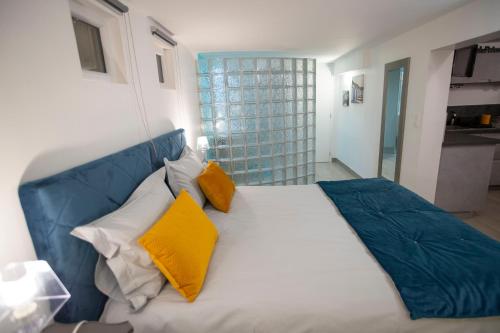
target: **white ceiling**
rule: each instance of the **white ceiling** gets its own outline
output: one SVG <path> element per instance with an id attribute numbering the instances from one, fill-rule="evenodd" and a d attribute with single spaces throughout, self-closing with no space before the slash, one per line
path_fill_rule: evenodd
<path id="1" fill-rule="evenodd" d="M 174 33 L 177 39 L 182 42 L 193 52 L 251 51 L 284 52 L 295 55 L 316 57 L 324 61 L 329 61 L 360 46 L 397 35 L 467 3 L 470 0 L 245 0 L 128 0 L 133 5 L 147 11 Z"/>

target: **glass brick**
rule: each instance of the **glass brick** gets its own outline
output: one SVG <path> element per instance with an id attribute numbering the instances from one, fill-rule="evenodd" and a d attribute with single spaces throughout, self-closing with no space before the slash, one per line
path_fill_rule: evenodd
<path id="1" fill-rule="evenodd" d="M 284 170 L 282 169 L 275 169 L 274 172 L 274 180 L 276 181 L 280 181 L 284 179 Z"/>
<path id="2" fill-rule="evenodd" d="M 259 130 L 262 131 L 266 131 L 270 129 L 269 119 L 267 118 L 260 118 L 259 121 Z"/>
<path id="3" fill-rule="evenodd" d="M 300 165 L 298 166 L 297 167 L 297 176 L 300 177 L 304 177 L 306 174 L 305 170 L 305 166 L 304 165 Z"/>
<path id="4" fill-rule="evenodd" d="M 313 73 L 308 73 L 307 78 L 307 85 L 312 86 L 310 85 L 315 85 L 315 74 Z"/>
<path id="5" fill-rule="evenodd" d="M 296 103 L 297 109 L 296 113 L 303 113 L 305 112 L 304 108 L 304 104 L 303 101 L 297 101 Z"/>
<path id="6" fill-rule="evenodd" d="M 245 144 L 244 135 L 242 134 L 232 134 L 231 137 L 231 145 L 234 146 L 244 146 Z"/>
<path id="7" fill-rule="evenodd" d="M 272 133 L 273 138 L 273 142 L 277 143 L 278 142 L 284 142 L 284 131 L 282 130 L 280 131 L 273 131 L 273 135 Z"/>
<path id="8" fill-rule="evenodd" d="M 292 100 L 294 100 L 294 88 L 285 88 L 285 99 L 289 101 Z"/>
<path id="9" fill-rule="evenodd" d="M 315 112 L 315 101 L 308 101 L 307 104 L 307 111 L 308 113 L 312 113 Z"/>
<path id="10" fill-rule="evenodd" d="M 217 135 L 215 138 L 216 145 L 217 147 L 229 145 L 229 141 L 227 136 L 221 135 Z"/>
<path id="11" fill-rule="evenodd" d="M 286 178 L 288 179 L 292 179 L 296 178 L 296 169 L 293 167 L 290 167 L 286 168 Z"/>
<path id="12" fill-rule="evenodd" d="M 217 158 L 218 160 L 229 159 L 230 157 L 230 153 L 229 148 L 218 148 L 217 151 Z"/>
<path id="13" fill-rule="evenodd" d="M 236 185 L 247 185 L 247 175 L 244 173 L 240 174 L 234 174 L 233 173 L 232 178 Z"/>
<path id="14" fill-rule="evenodd" d="M 315 131 L 313 126 L 309 126 L 307 129 L 307 134 L 309 138 L 311 138 L 315 137 Z"/>
<path id="15" fill-rule="evenodd" d="M 269 75 L 267 74 L 258 74 L 257 77 L 258 85 L 262 87 L 262 86 L 267 87 L 269 84 Z"/>
<path id="16" fill-rule="evenodd" d="M 234 105 L 230 105 L 230 117 L 240 117 L 242 114 L 242 108 L 240 104 L 232 104 Z"/>
<path id="17" fill-rule="evenodd" d="M 314 152 L 310 151 L 307 154 L 307 162 L 310 163 L 314 162 Z"/>
<path id="18" fill-rule="evenodd" d="M 267 131 L 262 131 L 258 133 L 259 138 L 259 142 L 262 144 L 263 143 L 271 142 L 272 137 L 271 136 L 271 132 Z"/>
<path id="19" fill-rule="evenodd" d="M 241 85 L 244 87 L 251 87 L 255 86 L 255 76 L 252 74 L 245 74 L 242 76 Z"/>
<path id="20" fill-rule="evenodd" d="M 251 172 L 253 173 L 248 173 L 248 181 L 249 185 L 258 185 L 260 182 L 260 173 L 258 172 Z"/>
<path id="21" fill-rule="evenodd" d="M 211 148 L 207 151 L 207 159 L 210 160 L 215 160 L 216 158 L 216 156 L 215 149 Z"/>
<path id="22" fill-rule="evenodd" d="M 243 111 L 243 115 L 246 117 L 255 117 L 256 115 L 256 104 L 244 104 Z"/>
<path id="23" fill-rule="evenodd" d="M 282 68 L 282 60 L 280 59 L 271 59 L 271 70 L 275 72 L 284 70 Z"/>
<path id="24" fill-rule="evenodd" d="M 253 132 L 257 130 L 257 123 L 256 119 L 246 119 L 246 131 Z"/>
<path id="25" fill-rule="evenodd" d="M 244 160 L 239 160 L 237 161 L 233 161 L 232 166 L 233 171 L 238 172 L 242 171 L 246 171 L 246 161 Z"/>
<path id="26" fill-rule="evenodd" d="M 198 79 L 198 85 L 200 89 L 211 89 L 210 80 L 209 76 L 200 76 Z"/>
<path id="27" fill-rule="evenodd" d="M 237 103 L 241 102 L 241 91 L 238 89 L 230 89 L 229 92 L 229 101 L 232 103 Z"/>
<path id="28" fill-rule="evenodd" d="M 284 127 L 284 118 L 282 117 L 273 117 L 272 120 L 272 126 L 273 130 L 279 129 L 283 129 Z"/>
<path id="29" fill-rule="evenodd" d="M 285 126 L 286 128 L 290 128 L 295 127 L 296 122 L 295 117 L 296 116 L 286 116 L 285 119 Z"/>
<path id="30" fill-rule="evenodd" d="M 271 78 L 271 82 L 272 86 L 274 86 L 281 87 L 283 84 L 283 74 L 272 74 Z"/>
<path id="31" fill-rule="evenodd" d="M 293 80 L 293 74 L 291 73 L 285 73 L 283 79 L 285 87 L 286 86 L 292 86 L 294 85 Z"/>
<path id="32" fill-rule="evenodd" d="M 296 165 L 296 155 L 286 155 L 286 166 L 292 166 Z"/>
<path id="33" fill-rule="evenodd" d="M 292 71 L 292 59 L 284 59 L 284 71 Z"/>
<path id="34" fill-rule="evenodd" d="M 289 179 L 291 180 L 286 180 L 286 185 L 295 185 L 295 179 Z"/>
<path id="35" fill-rule="evenodd" d="M 199 96 L 201 105 L 202 104 L 211 104 L 212 102 L 211 94 L 210 91 L 206 91 L 200 91 Z"/>
<path id="36" fill-rule="evenodd" d="M 207 135 L 207 139 L 209 143 L 209 147 L 215 147 L 215 137 L 211 135 Z"/>
<path id="37" fill-rule="evenodd" d="M 234 133 L 239 133 L 243 131 L 242 120 L 240 119 L 232 119 L 230 120 L 231 124 L 231 132 Z"/>
<path id="38" fill-rule="evenodd" d="M 216 119 L 216 129 L 217 133 L 226 133 L 227 131 L 227 121 L 222 119 L 218 119 L 217 121 Z"/>
<path id="39" fill-rule="evenodd" d="M 225 104 L 215 104 L 214 107 L 215 113 L 215 117 L 218 118 L 226 118 L 226 108 Z"/>
<path id="40" fill-rule="evenodd" d="M 303 127 L 304 125 L 304 115 L 302 114 L 298 116 L 297 117 L 297 124 L 296 122 L 297 127 Z"/>
<path id="41" fill-rule="evenodd" d="M 307 98 L 310 99 L 314 99 L 315 97 L 315 91 L 314 87 L 307 87 Z"/>
<path id="42" fill-rule="evenodd" d="M 295 141 L 296 139 L 296 130 L 294 129 L 288 129 L 285 131 L 285 135 L 286 141 Z"/>
<path id="43" fill-rule="evenodd" d="M 208 104 L 209 105 L 201 105 L 200 108 L 203 120 L 204 119 L 211 119 L 212 117 L 212 106 Z"/>
<path id="44" fill-rule="evenodd" d="M 271 156 L 272 154 L 272 145 L 270 144 L 261 144 L 260 148 L 260 152 L 261 156 Z"/>
<path id="45" fill-rule="evenodd" d="M 239 88 L 241 83 L 239 75 L 228 75 L 227 79 L 228 83 L 228 87 L 233 88 Z"/>
<path id="46" fill-rule="evenodd" d="M 202 74 L 206 74 L 209 73 L 208 66 L 208 60 L 206 59 L 198 59 L 198 73 Z"/>
<path id="47" fill-rule="evenodd" d="M 306 154 L 304 153 L 298 153 L 297 156 L 297 163 L 300 164 L 305 164 L 306 162 Z"/>
<path id="48" fill-rule="evenodd" d="M 255 71 L 255 63 L 253 59 L 250 59 L 246 58 L 241 60 L 241 69 L 244 71 Z"/>
<path id="49" fill-rule="evenodd" d="M 304 177 L 299 177 L 301 178 L 297 178 L 297 184 L 300 185 L 305 185 L 306 183 L 306 181 Z"/>
<path id="50" fill-rule="evenodd" d="M 285 109 L 285 113 L 291 115 L 295 114 L 295 109 L 296 103 L 293 101 L 286 101 L 284 105 Z"/>
<path id="51" fill-rule="evenodd" d="M 278 115 L 282 115 L 283 113 L 283 103 L 279 102 L 279 103 L 274 102 L 276 103 L 272 103 L 272 114 L 276 116 Z"/>
<path id="52" fill-rule="evenodd" d="M 247 145 L 252 145 L 257 144 L 257 133 L 247 133 L 246 136 L 246 141 Z"/>
<path id="53" fill-rule="evenodd" d="M 259 156 L 259 151 L 258 146 L 247 146 L 247 154 L 248 158 L 250 158 L 255 157 L 255 158 Z"/>
<path id="54" fill-rule="evenodd" d="M 283 89 L 281 88 L 273 88 L 271 91 L 271 97 L 273 101 L 281 101 L 283 98 Z"/>
<path id="55" fill-rule="evenodd" d="M 297 140 L 297 151 L 300 152 L 305 152 L 306 150 L 306 148 L 305 141 L 303 141 L 299 140 L 298 142 Z"/>
<path id="56" fill-rule="evenodd" d="M 231 163 L 230 161 L 222 161 L 218 162 L 220 166 L 226 173 L 230 173 L 232 172 Z"/>
<path id="57" fill-rule="evenodd" d="M 224 103 L 226 102 L 226 98 L 225 91 L 223 90 L 215 90 L 212 92 L 214 101 L 212 102 L 217 103 Z"/>
<path id="58" fill-rule="evenodd" d="M 284 167 L 284 160 L 283 156 L 275 156 L 273 159 L 273 167 L 276 168 L 280 168 Z"/>
<path id="59" fill-rule="evenodd" d="M 258 90 L 259 102 L 268 102 L 270 99 L 269 89 L 266 88 L 262 89 L 262 88 Z"/>
<path id="60" fill-rule="evenodd" d="M 287 154 L 294 153 L 295 153 L 297 148 L 296 147 L 296 143 L 294 142 L 287 142 L 286 145 L 286 152 Z"/>
<path id="61" fill-rule="evenodd" d="M 258 170 L 260 167 L 260 160 L 256 158 L 252 159 L 248 159 L 247 162 L 248 170 Z"/>
<path id="62" fill-rule="evenodd" d="M 312 59 L 308 59 L 307 62 L 307 68 L 308 72 L 315 72 L 315 61 Z"/>
<path id="63" fill-rule="evenodd" d="M 214 133 L 213 121 L 204 121 L 202 127 L 203 132 L 205 135 L 209 135 L 213 133 Z"/>
<path id="64" fill-rule="evenodd" d="M 273 154 L 276 155 L 283 155 L 284 153 L 284 144 L 274 144 L 273 147 Z"/>
<path id="65" fill-rule="evenodd" d="M 303 61 L 304 63 L 303 59 L 296 59 L 296 71 L 300 71 L 299 72 L 303 71 Z"/>
<path id="66" fill-rule="evenodd" d="M 296 96 L 297 100 L 305 98 L 304 97 L 304 91 L 302 87 L 297 87 L 296 90 Z"/>
<path id="67" fill-rule="evenodd" d="M 270 115 L 270 103 L 260 103 L 259 106 L 259 116 L 263 117 L 266 116 Z"/>
<path id="68" fill-rule="evenodd" d="M 222 89 L 225 87 L 224 76 L 223 74 L 212 75 L 212 88 L 215 89 Z"/>
<path id="69" fill-rule="evenodd" d="M 226 68 L 227 72 L 239 72 L 240 68 L 239 67 L 239 59 L 237 58 L 233 59 L 227 59 L 226 62 Z"/>
<path id="70" fill-rule="evenodd" d="M 243 94 L 243 99 L 244 103 L 254 103 L 256 100 L 256 90 L 254 89 L 244 89 Z"/>
<path id="71" fill-rule="evenodd" d="M 272 158 L 270 157 L 262 157 L 261 160 L 261 168 L 264 169 L 268 169 L 272 168 Z"/>
<path id="72" fill-rule="evenodd" d="M 232 150 L 232 157 L 233 159 L 238 158 L 244 158 L 245 156 L 245 154 L 244 147 L 232 147 L 231 152 Z"/>
<path id="73" fill-rule="evenodd" d="M 304 77 L 302 73 L 296 73 L 296 85 L 299 86 L 303 86 L 304 84 Z"/>
<path id="74" fill-rule="evenodd" d="M 269 59 L 263 58 L 259 58 L 261 59 L 257 59 L 257 71 L 268 71 L 269 69 Z"/>
<path id="75" fill-rule="evenodd" d="M 305 139 L 305 132 L 304 128 L 297 128 L 297 139 L 301 140 L 304 139 Z"/>
<path id="76" fill-rule="evenodd" d="M 262 174 L 262 181 L 268 183 L 273 181 L 273 172 L 271 171 L 264 171 Z"/>
<path id="77" fill-rule="evenodd" d="M 224 67 L 223 60 L 220 58 L 210 58 L 209 61 L 209 68 L 210 72 L 215 73 L 223 73 L 224 71 Z"/>
<path id="78" fill-rule="evenodd" d="M 315 121 L 315 115 L 314 113 L 311 113 L 307 114 L 307 124 L 310 126 L 314 125 Z"/>

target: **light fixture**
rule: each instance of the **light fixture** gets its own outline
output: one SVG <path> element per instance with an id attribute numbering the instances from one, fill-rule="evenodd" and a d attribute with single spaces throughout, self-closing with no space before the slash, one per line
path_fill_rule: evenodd
<path id="1" fill-rule="evenodd" d="M 207 152 L 209 148 L 209 144 L 208 139 L 206 136 L 201 136 L 197 138 L 197 150 L 202 152 L 203 154 L 203 162 L 206 163 L 207 163 Z"/>
<path id="2" fill-rule="evenodd" d="M 41 260 L 7 264 L 0 272 L 0 332 L 40 332 L 52 319 L 70 297 L 69 293 L 46 261 Z"/>

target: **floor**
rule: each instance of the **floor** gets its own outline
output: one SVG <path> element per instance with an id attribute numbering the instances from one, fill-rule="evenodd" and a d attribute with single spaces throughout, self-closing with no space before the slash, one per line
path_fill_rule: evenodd
<path id="1" fill-rule="evenodd" d="M 500 242 L 500 190 L 491 190 L 488 195 L 487 202 L 484 209 L 474 214 L 454 214 L 459 218 L 470 225 Z M 345 180 L 358 178 L 357 176 L 347 169 L 340 163 L 336 162 L 331 163 L 325 162 L 327 163 L 316 163 L 316 180 Z"/>
<path id="2" fill-rule="evenodd" d="M 396 154 L 386 153 L 384 153 L 382 164 L 382 176 L 388 179 L 393 180 L 394 180 L 394 178 L 396 167 Z"/>

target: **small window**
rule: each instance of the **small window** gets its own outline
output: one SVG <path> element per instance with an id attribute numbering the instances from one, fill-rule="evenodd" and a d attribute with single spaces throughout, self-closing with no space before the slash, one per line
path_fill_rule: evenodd
<path id="1" fill-rule="evenodd" d="M 156 54 L 157 69 L 158 71 L 159 82 L 163 84 L 164 82 L 165 84 L 163 69 L 162 56 L 158 54 Z"/>
<path id="2" fill-rule="evenodd" d="M 107 73 L 106 68 L 100 32 L 99 28 L 75 17 L 73 17 L 73 25 L 75 33 L 81 66 L 83 70 L 103 73 Z"/>

